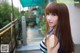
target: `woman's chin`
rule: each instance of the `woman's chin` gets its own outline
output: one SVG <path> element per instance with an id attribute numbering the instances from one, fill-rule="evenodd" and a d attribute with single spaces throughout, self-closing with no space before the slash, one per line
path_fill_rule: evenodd
<path id="1" fill-rule="evenodd" d="M 55 25 L 49 25 L 49 27 L 55 27 Z"/>
<path id="2" fill-rule="evenodd" d="M 49 25 L 49 27 L 53 27 L 53 25 Z"/>

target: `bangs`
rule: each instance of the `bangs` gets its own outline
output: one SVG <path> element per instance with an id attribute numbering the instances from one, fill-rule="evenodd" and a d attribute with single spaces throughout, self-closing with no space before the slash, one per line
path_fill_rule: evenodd
<path id="1" fill-rule="evenodd" d="M 50 13 L 54 15 L 58 15 L 58 11 L 59 7 L 58 9 L 58 4 L 54 3 L 50 3 L 50 5 L 49 3 L 45 9 L 45 13 L 46 15 Z"/>

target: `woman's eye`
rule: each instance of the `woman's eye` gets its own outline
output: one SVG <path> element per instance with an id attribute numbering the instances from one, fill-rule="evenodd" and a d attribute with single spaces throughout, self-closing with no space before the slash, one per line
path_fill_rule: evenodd
<path id="1" fill-rule="evenodd" d="M 51 14 L 50 15 L 54 17 L 56 15 Z"/>

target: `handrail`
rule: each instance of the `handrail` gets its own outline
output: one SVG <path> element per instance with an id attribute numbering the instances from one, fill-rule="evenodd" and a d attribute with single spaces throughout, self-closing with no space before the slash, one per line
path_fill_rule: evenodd
<path id="1" fill-rule="evenodd" d="M 20 23 L 19 22 L 21 18 L 20 19 L 16 19 L 3 27 L 3 28 L 0 29 L 0 37 L 1 43 L 0 44 L 9 44 L 9 49 L 10 47 L 9 53 L 11 53 L 15 50 L 13 49 L 17 47 L 17 38 L 16 38 L 19 34 L 19 24 L 22 24 Z"/>
<path id="2" fill-rule="evenodd" d="M 15 19 L 15 20 L 11 22 L 2 28 L 0 29 L 0 33 L 1 32 L 10 26 L 12 25 L 10 24 L 15 24 L 13 23 L 17 22 L 18 19 Z"/>
<path id="3" fill-rule="evenodd" d="M 0 31 L 0 36 L 6 32 L 11 28 L 11 26 L 7 28 L 3 31 L 1 33 Z M 11 25 L 14 26 L 14 25 L 15 24 Z M 3 27 L 3 29 L 4 29 L 4 28 Z"/>

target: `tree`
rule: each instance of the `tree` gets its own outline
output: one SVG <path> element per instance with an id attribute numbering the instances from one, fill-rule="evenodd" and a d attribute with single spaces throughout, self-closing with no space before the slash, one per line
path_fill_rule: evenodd
<path id="1" fill-rule="evenodd" d="M 10 20 L 12 9 L 11 11 L 12 7 L 12 6 L 7 3 L 3 3 L 1 4 L 0 5 L 0 28 L 2 28 L 3 27 L 11 21 L 11 18 Z M 14 7 L 14 19 L 17 18 L 18 18 L 19 14 L 18 9 Z"/>

